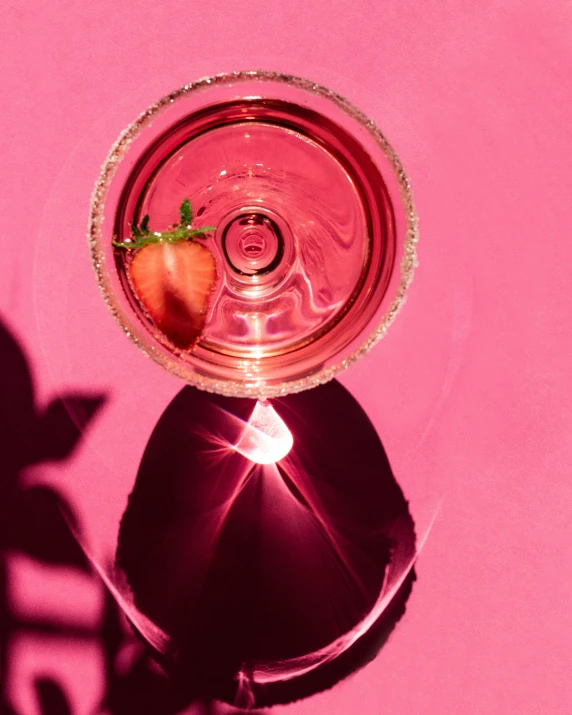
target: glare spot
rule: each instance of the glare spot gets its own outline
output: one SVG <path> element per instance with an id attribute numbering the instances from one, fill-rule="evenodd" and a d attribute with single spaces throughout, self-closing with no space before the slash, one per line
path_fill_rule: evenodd
<path id="1" fill-rule="evenodd" d="M 246 423 L 241 436 L 233 449 L 253 462 L 260 464 L 272 464 L 284 458 L 290 451 L 293 445 L 293 437 L 289 429 L 270 403 L 257 401 L 248 423 Z"/>

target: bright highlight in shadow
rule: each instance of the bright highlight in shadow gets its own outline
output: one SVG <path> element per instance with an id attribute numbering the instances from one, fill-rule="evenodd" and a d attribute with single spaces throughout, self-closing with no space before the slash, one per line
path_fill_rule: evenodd
<path id="1" fill-rule="evenodd" d="M 257 401 L 249 420 L 245 425 L 244 429 L 237 443 L 233 445 L 233 449 L 251 461 L 262 465 L 273 464 L 284 458 L 290 451 L 293 445 L 293 438 L 292 434 L 284 422 L 268 401 Z"/>

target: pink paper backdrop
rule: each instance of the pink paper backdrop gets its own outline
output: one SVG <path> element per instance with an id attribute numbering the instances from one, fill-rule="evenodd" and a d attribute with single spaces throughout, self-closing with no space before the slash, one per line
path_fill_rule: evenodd
<path id="1" fill-rule="evenodd" d="M 436 0 L 425 2 L 239 2 L 187 3 L 179 0 L 83 3 L 64 0 L 4 4 L 0 48 L 3 107 L 0 119 L 2 244 L 0 315 L 28 354 L 40 406 L 67 390 L 107 394 L 108 399 L 70 460 L 29 469 L 25 482 L 53 485 L 72 502 L 95 553 L 103 559 L 111 557 L 118 525 L 142 452 L 157 418 L 181 386 L 135 350 L 117 328 L 97 292 L 85 240 L 90 195 L 99 167 L 120 130 L 144 108 L 171 89 L 204 75 L 233 69 L 268 68 L 310 77 L 347 97 L 375 119 L 401 156 L 412 182 L 420 220 L 420 265 L 405 308 L 384 342 L 340 379 L 365 409 L 380 434 L 419 527 L 425 529 L 436 503 L 443 502 L 417 567 L 418 579 L 403 619 L 375 661 L 330 691 L 275 711 L 290 715 L 399 715 L 572 713 L 569 643 L 572 637 L 571 579 L 572 419 L 570 408 L 572 335 L 570 330 L 572 143 L 571 125 L 572 7 L 565 0 L 465 3 Z M 40 715 L 33 679 L 50 673 L 62 683 L 75 715 L 92 713 L 103 689 L 103 656 L 95 640 L 23 633 L 12 639 L 9 652 L 12 706 L 21 714 Z M 9 562 L 11 600 L 21 618 L 53 617 L 78 628 L 98 628 L 103 592 L 93 579 L 14 555 Z"/>

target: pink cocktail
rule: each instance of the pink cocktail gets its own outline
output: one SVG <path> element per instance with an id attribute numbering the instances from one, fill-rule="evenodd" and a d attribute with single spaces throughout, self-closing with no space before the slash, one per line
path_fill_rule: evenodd
<path id="1" fill-rule="evenodd" d="M 349 103 L 317 84 L 273 73 L 249 72 L 218 76 L 184 87 L 148 110 L 124 132 L 108 158 L 94 196 L 91 223 L 92 255 L 104 294 L 124 330 L 146 353 L 190 384 L 228 395 L 266 397 L 300 390 L 325 382 L 358 358 L 382 336 L 400 306 L 415 265 L 416 222 L 409 186 L 397 157 L 377 128 Z M 211 227 L 215 230 L 196 239 L 214 255 L 216 274 L 199 339 L 188 349 L 181 349 L 149 314 L 129 279 L 130 252 L 112 245 L 129 239 L 132 228 L 148 214 L 150 231 L 163 232 L 178 220 L 179 207 L 186 198 L 194 208 L 193 228 Z"/>

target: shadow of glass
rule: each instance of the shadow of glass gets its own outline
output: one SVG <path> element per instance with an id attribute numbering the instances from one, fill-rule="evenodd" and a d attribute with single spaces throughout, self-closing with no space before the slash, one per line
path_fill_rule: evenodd
<path id="1" fill-rule="evenodd" d="M 164 412 L 149 441 L 121 524 L 116 561 L 126 576 L 137 608 L 170 636 L 170 651 L 156 655 L 173 680 L 173 687 L 190 701 L 215 699 L 248 707 L 263 707 L 298 699 L 330 687 L 374 657 L 403 613 L 415 576 L 410 567 L 395 595 L 370 624 L 366 619 L 374 612 L 395 557 L 408 564 L 415 558 L 415 529 L 403 495 L 393 475 L 382 444 L 367 416 L 349 393 L 336 381 L 309 391 L 271 401 L 274 408 L 294 436 L 294 448 L 277 465 L 257 465 L 235 450 L 256 402 L 222 397 L 185 387 Z"/>

